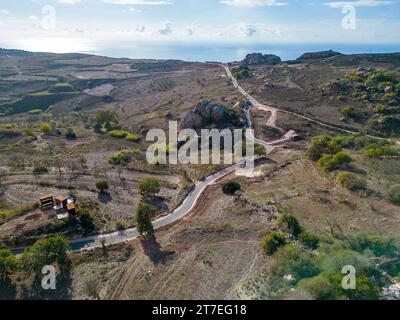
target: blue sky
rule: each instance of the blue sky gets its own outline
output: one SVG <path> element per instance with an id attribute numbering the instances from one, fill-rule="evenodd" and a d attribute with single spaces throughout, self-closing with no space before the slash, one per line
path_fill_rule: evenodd
<path id="1" fill-rule="evenodd" d="M 0 47 L 15 47 L 29 50 L 62 52 L 79 51 L 98 51 L 117 46 L 123 48 L 135 43 L 146 42 L 171 42 L 194 43 L 210 42 L 227 43 L 331 43 L 400 44 L 400 1 L 370 0 L 337 1 L 323 0 L 300 1 L 296 0 L 18 0 L 2 0 L 0 4 Z M 343 28 L 343 21 L 346 17 L 350 17 L 349 12 L 356 18 L 354 28 Z"/>

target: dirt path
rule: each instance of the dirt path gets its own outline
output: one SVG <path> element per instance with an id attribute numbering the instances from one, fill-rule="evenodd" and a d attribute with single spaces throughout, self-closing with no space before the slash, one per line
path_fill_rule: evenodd
<path id="1" fill-rule="evenodd" d="M 252 96 L 240 86 L 237 80 L 233 75 L 230 70 L 228 66 L 222 65 L 226 72 L 228 76 L 231 80 L 234 86 L 238 89 L 240 93 L 244 96 L 251 102 L 254 107 L 259 108 L 264 108 L 273 114 L 279 112 L 298 117 L 314 123 L 326 128 L 344 132 L 352 135 L 360 133 L 355 131 L 335 126 L 336 125 L 329 124 L 295 112 L 280 109 L 264 105 L 259 102 Z M 390 139 L 380 137 L 371 135 L 365 135 L 368 137 L 389 141 Z M 274 124 L 274 120 L 272 120 L 271 124 Z M 274 119 L 274 116 L 270 117 Z"/>

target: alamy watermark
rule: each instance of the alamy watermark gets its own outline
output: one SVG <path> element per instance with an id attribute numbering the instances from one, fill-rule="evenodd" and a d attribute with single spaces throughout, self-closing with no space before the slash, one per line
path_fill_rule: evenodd
<path id="1" fill-rule="evenodd" d="M 248 137 L 253 137 L 254 133 L 252 129 L 225 129 L 221 130 L 215 129 L 201 129 L 200 134 L 192 129 L 185 129 L 178 131 L 178 123 L 170 120 L 168 133 L 161 129 L 153 129 L 149 130 L 146 137 L 146 141 L 154 143 L 148 147 L 146 154 L 146 159 L 149 164 L 170 165 L 182 164 L 186 165 L 190 164 L 195 165 L 201 164 L 206 165 L 212 164 L 217 165 L 223 164 L 228 165 L 232 165 L 235 163 L 243 162 L 246 170 L 254 170 L 254 141 Z"/>

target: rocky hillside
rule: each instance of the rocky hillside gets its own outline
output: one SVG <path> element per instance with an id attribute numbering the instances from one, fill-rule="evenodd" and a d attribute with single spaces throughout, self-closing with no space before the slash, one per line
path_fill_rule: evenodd
<path id="1" fill-rule="evenodd" d="M 196 130 L 207 127 L 215 127 L 219 128 L 234 127 L 238 127 L 242 125 L 243 121 L 235 110 L 230 109 L 225 106 L 215 102 L 211 102 L 207 100 L 202 100 L 204 101 L 199 102 L 192 111 L 188 112 L 180 124 L 180 130 L 189 128 Z"/>
<path id="2" fill-rule="evenodd" d="M 328 58 L 339 55 L 343 55 L 339 52 L 338 52 L 331 50 L 327 50 L 329 51 L 310 52 L 305 53 L 296 59 L 298 60 L 317 59 L 321 59 Z"/>
<path id="3" fill-rule="evenodd" d="M 278 56 L 272 54 L 252 53 L 253 54 L 248 54 L 244 60 L 241 63 L 245 65 L 273 65 L 278 64 L 281 62 L 281 58 Z"/>

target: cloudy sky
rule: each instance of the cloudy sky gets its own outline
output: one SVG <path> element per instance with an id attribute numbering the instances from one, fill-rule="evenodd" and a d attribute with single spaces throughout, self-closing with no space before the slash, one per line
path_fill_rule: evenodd
<path id="1" fill-rule="evenodd" d="M 199 43 L 205 42 L 248 43 L 351 43 L 376 44 L 400 44 L 400 1 L 368 0 L 339 1 L 317 0 L 155 0 L 0 0 L 0 47 L 17 48 L 35 51 L 69 52 L 76 51 L 96 51 L 116 46 L 122 47 L 141 42 L 166 42 Z"/>

